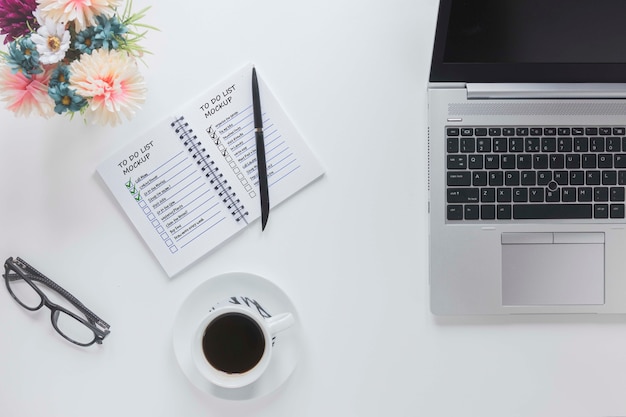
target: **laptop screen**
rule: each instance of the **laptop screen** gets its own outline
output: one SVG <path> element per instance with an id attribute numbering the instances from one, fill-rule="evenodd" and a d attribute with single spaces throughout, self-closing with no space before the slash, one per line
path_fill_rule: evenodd
<path id="1" fill-rule="evenodd" d="M 441 0 L 431 71 L 431 81 L 500 82 L 626 82 L 626 1 L 622 0 Z"/>

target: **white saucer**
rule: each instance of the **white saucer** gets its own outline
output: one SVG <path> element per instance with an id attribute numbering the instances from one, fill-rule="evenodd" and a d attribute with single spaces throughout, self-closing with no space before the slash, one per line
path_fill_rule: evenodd
<path id="1" fill-rule="evenodd" d="M 194 386 L 202 391 L 226 400 L 248 400 L 264 396 L 274 391 L 286 381 L 296 367 L 301 344 L 301 328 L 295 307 L 286 294 L 277 286 L 266 279 L 249 273 L 233 272 L 216 276 L 206 281 L 193 290 L 182 304 L 175 319 L 173 331 L 173 344 L 176 357 L 183 372 Z M 256 381 L 245 387 L 232 389 L 218 386 L 205 379 L 195 367 L 191 355 L 191 346 L 198 323 L 206 316 L 214 304 L 233 296 L 246 296 L 259 302 L 267 312 L 273 315 L 291 311 L 296 320 L 293 326 L 276 336 L 271 362 L 263 375 Z"/>

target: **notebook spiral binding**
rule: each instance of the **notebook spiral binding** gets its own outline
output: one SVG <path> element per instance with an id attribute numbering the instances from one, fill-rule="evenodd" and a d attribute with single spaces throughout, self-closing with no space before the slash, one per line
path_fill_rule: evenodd
<path id="1" fill-rule="evenodd" d="M 188 151 L 204 173 L 205 176 L 220 198 L 237 222 L 243 221 L 247 223 L 246 217 L 249 213 L 245 209 L 245 208 L 230 185 L 228 185 L 228 181 L 219 170 L 215 163 L 207 152 L 206 148 L 202 146 L 202 143 L 194 133 L 188 123 L 182 115 L 172 122 L 171 126 Z"/>

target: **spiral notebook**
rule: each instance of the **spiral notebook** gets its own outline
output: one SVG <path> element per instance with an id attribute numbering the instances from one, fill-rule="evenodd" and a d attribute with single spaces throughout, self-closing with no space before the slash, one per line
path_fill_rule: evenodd
<path id="1" fill-rule="evenodd" d="M 260 217 L 260 209 L 251 87 L 252 64 L 243 68 L 181 107 L 99 165 L 97 171 L 168 275 L 172 277 Z M 322 175 L 323 169 L 260 76 L 259 85 L 265 135 L 266 160 L 269 188 L 270 204 L 273 208 Z"/>

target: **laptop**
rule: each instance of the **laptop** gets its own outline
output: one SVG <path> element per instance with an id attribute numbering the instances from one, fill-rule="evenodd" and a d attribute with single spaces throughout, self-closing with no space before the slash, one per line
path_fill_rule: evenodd
<path id="1" fill-rule="evenodd" d="M 429 197 L 430 299 L 431 311 L 437 315 L 495 314 L 626 313 L 626 23 L 626 0 L 440 0 L 428 90 L 429 114 Z"/>

